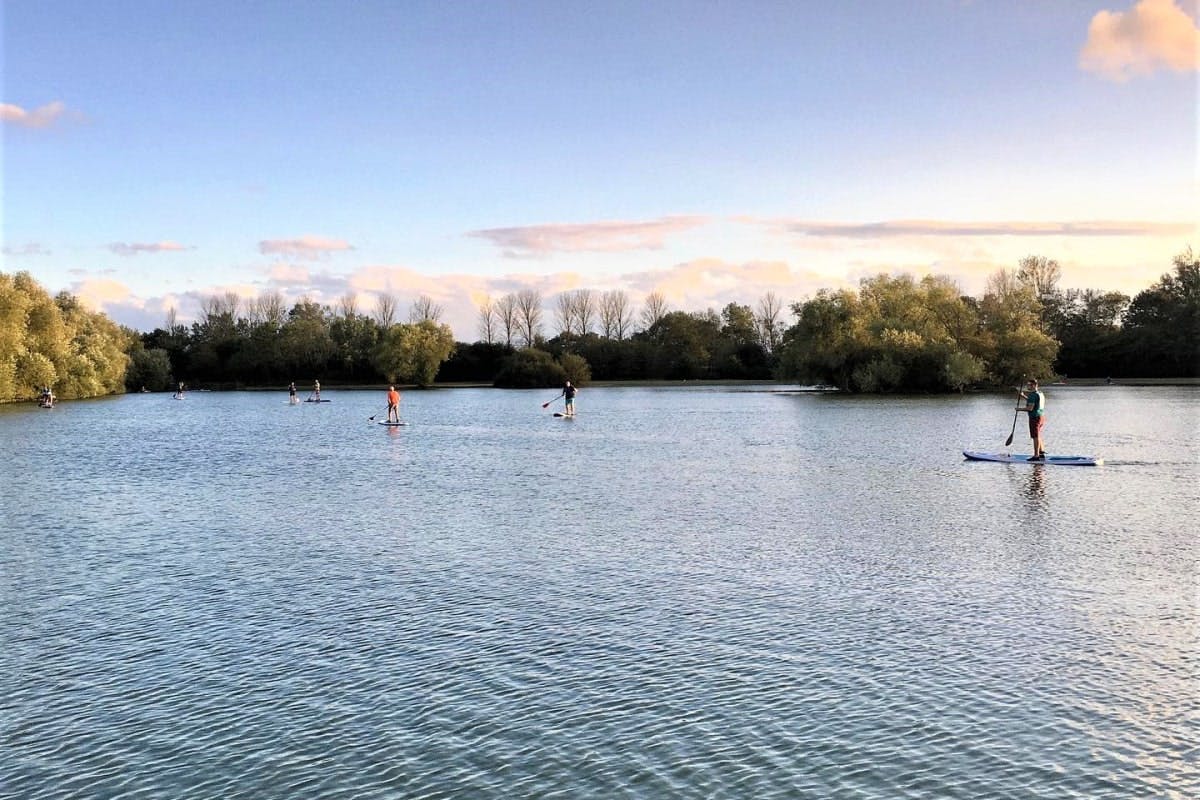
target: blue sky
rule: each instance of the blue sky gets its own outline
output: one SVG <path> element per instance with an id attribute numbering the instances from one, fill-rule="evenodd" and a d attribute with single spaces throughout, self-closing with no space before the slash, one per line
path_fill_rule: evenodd
<path id="1" fill-rule="evenodd" d="M 480 299 L 529 285 L 548 298 L 568 288 L 627 289 L 636 301 L 654 289 L 685 310 L 756 300 L 768 290 L 790 302 L 880 271 L 948 274 L 977 294 L 989 274 L 1033 253 L 1059 260 L 1066 285 L 1139 291 L 1169 269 L 1172 255 L 1197 242 L 1197 3 L 1193 0 L 929 1 L 832 3 L 10 2 L 3 7 L 3 271 L 27 270 L 51 290 L 69 289 L 124 323 L 146 330 L 161 324 L 169 306 L 189 320 L 207 293 L 272 291 L 329 302 L 354 291 L 364 311 L 382 291 L 406 305 L 420 293 L 436 298 L 460 339 L 474 339 L 474 309 Z"/>

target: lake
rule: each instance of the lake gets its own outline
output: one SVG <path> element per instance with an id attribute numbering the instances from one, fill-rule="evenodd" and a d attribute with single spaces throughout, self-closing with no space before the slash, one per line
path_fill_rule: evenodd
<path id="1" fill-rule="evenodd" d="M 1103 456 L 1101 468 L 964 462 L 961 449 L 1000 450 L 1014 423 L 1012 397 L 845 397 L 762 387 L 583 388 L 575 420 L 552 418 L 554 391 L 459 389 L 403 393 L 404 429 L 384 429 L 385 392 L 324 391 L 329 403 L 288 406 L 286 391 L 133 395 L 40 408 L 0 406 L 0 676 L 0 798 L 985 798 L 1197 797 L 1200 394 L 1196 388 L 1048 387 L 1048 452 Z M 1012 450 L 1030 451 L 1022 414 Z"/>

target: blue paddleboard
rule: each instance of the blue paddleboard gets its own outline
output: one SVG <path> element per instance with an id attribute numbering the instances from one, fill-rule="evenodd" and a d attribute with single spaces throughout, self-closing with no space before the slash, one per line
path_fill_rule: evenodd
<path id="1" fill-rule="evenodd" d="M 1043 459 L 1033 460 L 1031 455 L 1021 455 L 1005 453 L 989 453 L 973 451 L 962 451 L 967 460 L 1009 463 L 1024 463 L 1073 466 L 1098 466 L 1103 464 L 1103 459 L 1090 456 L 1072 455 L 1048 455 Z"/>

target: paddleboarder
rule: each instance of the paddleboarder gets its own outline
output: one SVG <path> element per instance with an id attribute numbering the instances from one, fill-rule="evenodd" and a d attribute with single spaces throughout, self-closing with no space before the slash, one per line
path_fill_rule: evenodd
<path id="1" fill-rule="evenodd" d="M 313 392 L 315 401 L 320 403 L 320 384 L 319 379 L 314 381 L 314 388 Z"/>
<path id="2" fill-rule="evenodd" d="M 1033 455 L 1030 460 L 1045 460 L 1046 456 L 1042 436 L 1042 431 L 1045 421 L 1045 398 L 1044 393 L 1040 391 L 1037 379 L 1030 379 L 1027 384 L 1027 390 L 1018 394 L 1024 402 L 1025 406 L 1018 406 L 1018 410 L 1025 410 L 1028 415 L 1028 424 L 1030 437 L 1033 441 Z"/>
<path id="3" fill-rule="evenodd" d="M 400 401 L 400 394 L 396 389 L 394 385 L 391 385 L 387 394 L 387 416 L 388 422 L 394 422 L 399 423 L 400 421 L 398 409 Z"/>
<path id="4" fill-rule="evenodd" d="M 293 404 L 297 402 L 297 390 L 294 381 L 289 384 L 289 402 L 293 403 Z"/>
<path id="5" fill-rule="evenodd" d="M 575 416 L 574 407 L 574 399 L 577 393 L 577 388 L 568 380 L 564 384 L 563 395 L 565 402 L 564 415 L 570 417 Z"/>

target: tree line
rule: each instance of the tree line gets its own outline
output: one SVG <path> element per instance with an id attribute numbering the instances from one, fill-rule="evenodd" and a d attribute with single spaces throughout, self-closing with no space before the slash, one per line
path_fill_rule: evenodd
<path id="1" fill-rule="evenodd" d="M 379 296 L 370 312 L 361 311 L 353 294 L 327 306 L 303 298 L 289 308 L 278 291 L 247 300 L 231 292 L 206 299 L 195 322 L 183 326 L 170 311 L 164 326 L 146 334 L 117 326 L 101 314 L 85 311 L 68 292 L 51 298 L 27 273 L 0 276 L 0 401 L 30 399 L 46 384 L 63 397 L 84 397 L 121 391 L 164 390 L 177 382 L 214 387 L 269 386 L 318 379 L 327 384 L 470 382 L 512 387 L 534 387 L 599 380 L 778 379 L 830 385 L 854 392 L 960 391 L 967 387 L 1010 385 L 1023 376 L 1122 377 L 1200 377 L 1200 261 L 1190 249 L 1174 259 L 1173 270 L 1134 297 L 1096 289 L 1061 289 L 1061 267 L 1051 259 L 1034 255 L 992 275 L 981 298 L 963 295 L 949 278 L 878 275 L 861 281 L 857 289 L 825 290 L 790 306 L 791 324 L 784 322 L 782 301 L 770 291 L 752 305 L 730 303 L 720 310 L 687 311 L 670 308 L 662 294 L 653 292 L 638 306 L 625 291 L 570 290 L 547 299 L 531 288 L 479 303 L 475 343 L 455 342 L 438 303 L 423 295 L 411 304 L 407 322 L 396 322 L 397 304 L 389 295 Z"/>

